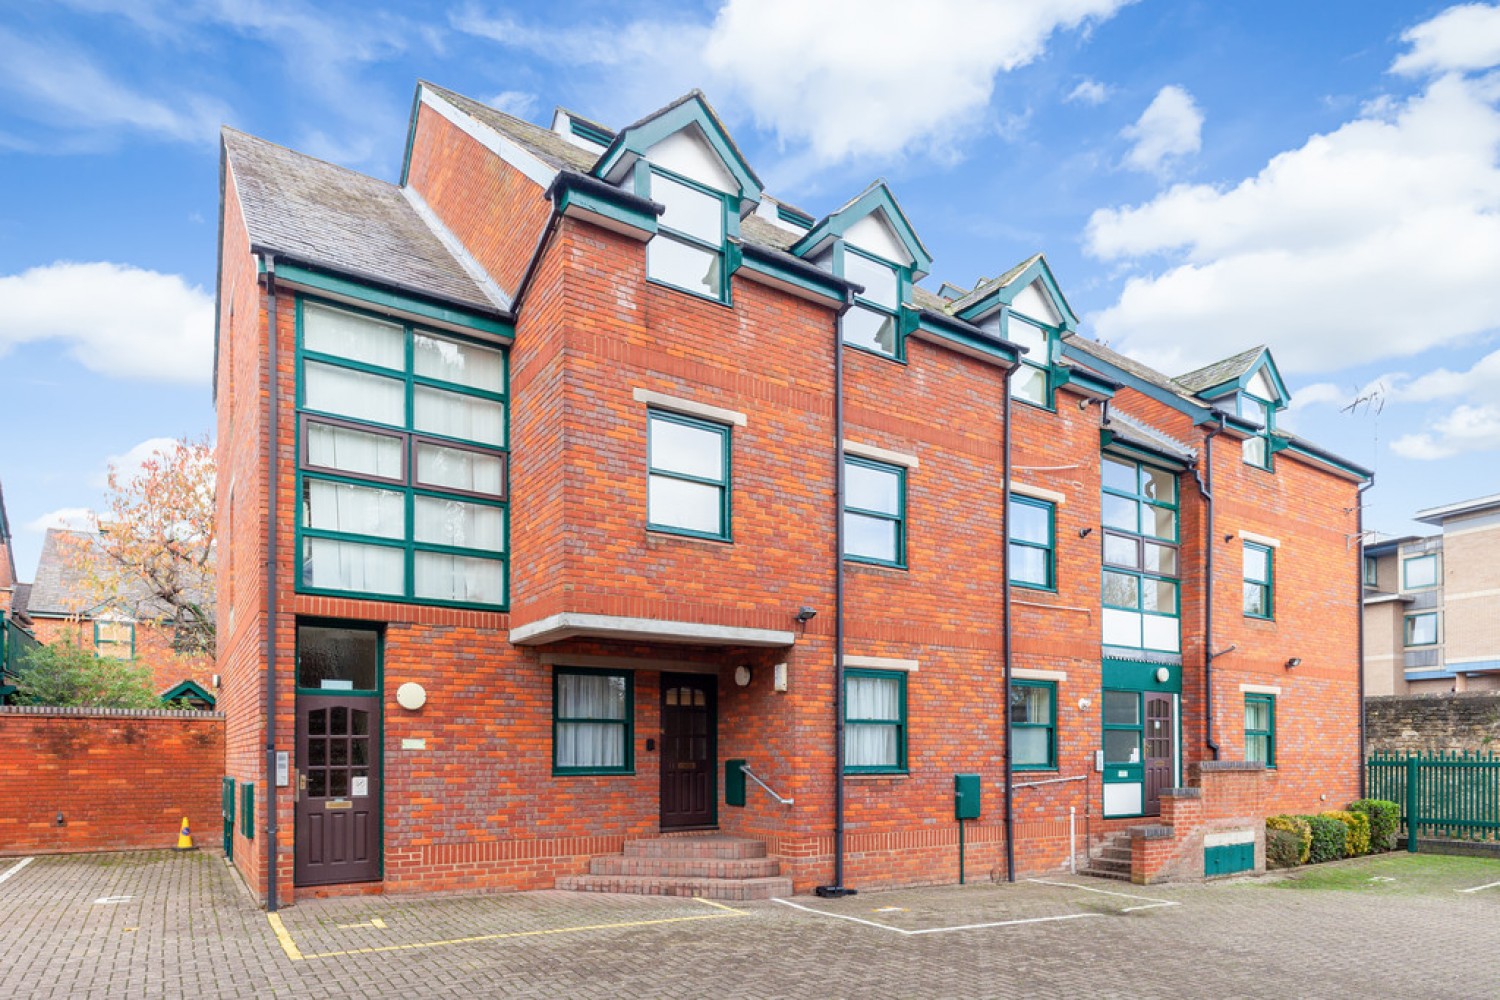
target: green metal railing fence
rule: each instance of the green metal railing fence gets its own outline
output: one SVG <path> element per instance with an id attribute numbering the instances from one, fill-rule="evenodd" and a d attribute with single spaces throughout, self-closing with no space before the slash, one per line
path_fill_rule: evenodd
<path id="1" fill-rule="evenodd" d="M 1500 840 L 1500 754 L 1473 752 L 1447 752 L 1435 754 L 1404 755 L 1376 754 L 1367 761 L 1367 794 L 1372 798 L 1394 801 L 1402 807 L 1402 832 L 1406 835 L 1408 851 L 1415 852 L 1420 838 L 1486 841 Z"/>
<path id="2" fill-rule="evenodd" d="M 0 704 L 8 703 L 17 676 L 23 666 L 24 659 L 29 650 L 41 644 L 36 639 L 9 618 L 0 620 Z"/>

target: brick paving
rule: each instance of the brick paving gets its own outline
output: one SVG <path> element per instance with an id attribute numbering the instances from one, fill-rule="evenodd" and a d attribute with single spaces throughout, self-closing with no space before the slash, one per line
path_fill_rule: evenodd
<path id="1" fill-rule="evenodd" d="M 0 964 L 0 997 L 400 997 L 451 996 L 620 997 L 1138 997 L 1342 997 L 1353 994 L 1451 998 L 1495 996 L 1500 982 L 1500 888 L 1465 894 L 1444 883 L 1398 895 L 1352 891 L 1290 892 L 1253 880 L 1158 888 L 1071 877 L 1010 885 L 980 884 L 866 893 L 844 899 L 716 904 L 693 900 L 547 892 L 480 896 L 387 896 L 308 901 L 279 914 L 301 960 L 288 956 L 268 921 L 220 858 L 208 853 L 143 852 L 36 859 L 6 879 L 15 859 L 0 859 L 0 923 L 7 943 Z"/>

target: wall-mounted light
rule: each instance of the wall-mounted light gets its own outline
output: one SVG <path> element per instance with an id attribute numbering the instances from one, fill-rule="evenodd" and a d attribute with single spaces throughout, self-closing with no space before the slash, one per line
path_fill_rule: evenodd
<path id="1" fill-rule="evenodd" d="M 734 679 L 736 686 L 745 687 L 749 685 L 751 681 L 751 670 L 749 666 L 742 665 L 735 668 L 734 675 Z"/>
<path id="2" fill-rule="evenodd" d="M 797 623 L 805 624 L 817 615 L 817 610 L 809 606 L 802 606 L 796 616 Z"/>
<path id="3" fill-rule="evenodd" d="M 1233 541 L 1235 537 L 1233 534 L 1225 534 L 1224 537 L 1224 542 L 1228 543 Z"/>
<path id="4" fill-rule="evenodd" d="M 1285 668 L 1288 670 L 1298 667 L 1302 662 L 1301 658 L 1297 657 L 1290 657 L 1285 663 Z"/>
<path id="5" fill-rule="evenodd" d="M 1157 668 L 1154 675 L 1157 682 L 1164 684 L 1170 679 L 1171 674 L 1169 668 L 1162 666 Z"/>
<path id="6" fill-rule="evenodd" d="M 1085 527 L 1080 529 L 1078 533 L 1080 538 L 1085 538 L 1093 531 L 1092 527 Z"/>

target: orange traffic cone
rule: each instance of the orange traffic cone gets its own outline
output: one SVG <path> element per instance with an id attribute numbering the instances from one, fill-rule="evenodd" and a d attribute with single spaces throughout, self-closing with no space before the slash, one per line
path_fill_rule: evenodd
<path id="1" fill-rule="evenodd" d="M 181 826 L 176 845 L 175 850 L 180 851 L 186 851 L 194 849 L 194 846 L 188 822 L 188 818 L 185 815 L 182 820 Z"/>

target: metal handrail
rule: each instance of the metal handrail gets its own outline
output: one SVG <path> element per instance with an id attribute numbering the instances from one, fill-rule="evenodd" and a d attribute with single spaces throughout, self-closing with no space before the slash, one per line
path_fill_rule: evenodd
<path id="1" fill-rule="evenodd" d="M 1063 777 L 1027 782 L 1014 784 L 1012 787 L 1018 789 L 1023 788 L 1085 780 L 1087 779 L 1087 775 L 1079 775 L 1075 776 Z"/>
<path id="2" fill-rule="evenodd" d="M 748 764 L 741 764 L 741 772 L 761 787 L 774 799 L 779 803 L 785 805 L 794 805 L 794 798 L 790 797 L 783 797 L 776 792 L 757 775 L 752 771 Z"/>

